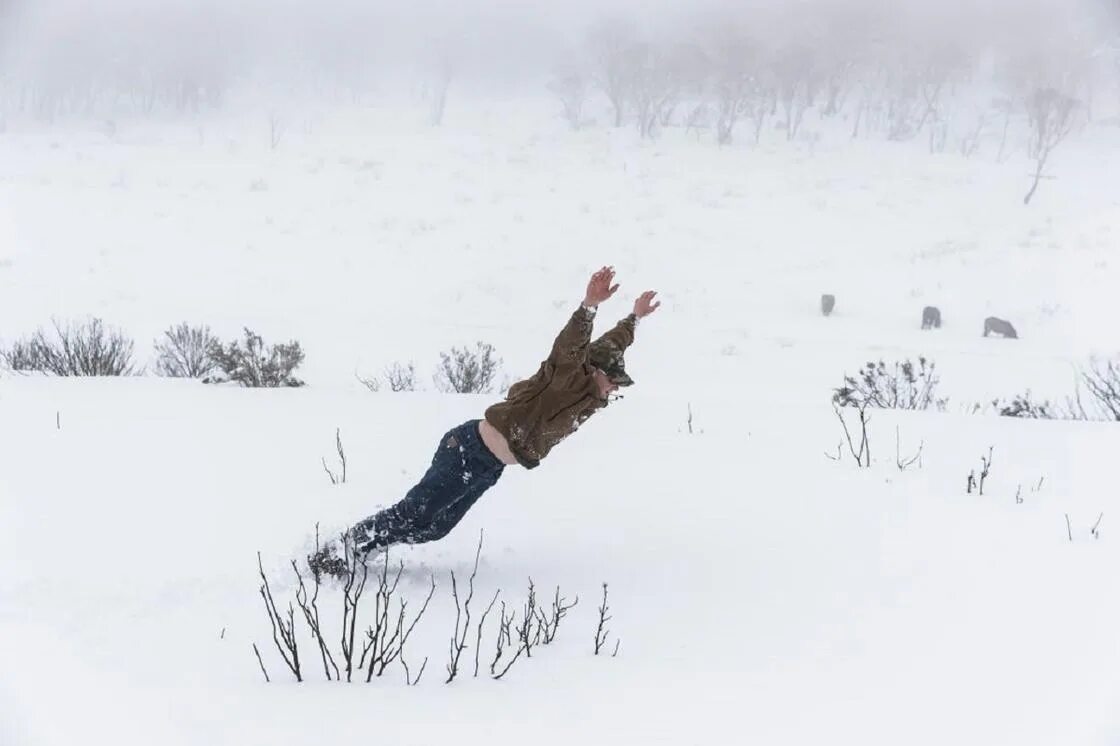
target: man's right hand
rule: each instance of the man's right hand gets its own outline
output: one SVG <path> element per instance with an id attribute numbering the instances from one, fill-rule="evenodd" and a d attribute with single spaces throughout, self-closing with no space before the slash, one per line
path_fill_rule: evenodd
<path id="1" fill-rule="evenodd" d="M 605 266 L 593 274 L 588 284 L 583 305 L 589 307 L 595 307 L 612 296 L 619 288 L 618 284 L 612 284 L 615 273 L 613 267 Z"/>

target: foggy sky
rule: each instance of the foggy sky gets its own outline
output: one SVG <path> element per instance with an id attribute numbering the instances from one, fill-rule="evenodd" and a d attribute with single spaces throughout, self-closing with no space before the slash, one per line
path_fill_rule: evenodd
<path id="1" fill-rule="evenodd" d="M 323 0 L 69 0 L 0 0 L 0 74 L 12 78 L 61 78 L 98 71 L 117 76 L 170 67 L 198 69 L 202 75 L 284 77 L 309 66 L 355 76 L 405 72 L 451 59 L 461 73 L 499 78 L 544 73 L 564 57 L 577 53 L 588 28 L 606 18 L 627 18 L 648 37 L 681 40 L 701 28 L 733 21 L 758 36 L 778 38 L 813 26 L 827 39 L 834 14 L 847 14 L 882 29 L 883 35 L 932 33 L 967 38 L 970 43 L 1018 41 L 1027 45 L 1053 36 L 1093 47 L 1117 38 L 1119 0 L 805 0 L 688 0 L 570 0 L 545 2 L 528 0 Z"/>

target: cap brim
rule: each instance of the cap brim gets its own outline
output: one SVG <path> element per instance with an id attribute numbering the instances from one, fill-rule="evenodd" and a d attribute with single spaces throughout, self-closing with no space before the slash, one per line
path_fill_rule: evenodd
<path id="1" fill-rule="evenodd" d="M 633 385 L 634 383 L 633 379 L 628 374 L 624 373 L 616 376 L 611 376 L 610 379 L 613 383 L 621 387 L 627 387 Z"/>

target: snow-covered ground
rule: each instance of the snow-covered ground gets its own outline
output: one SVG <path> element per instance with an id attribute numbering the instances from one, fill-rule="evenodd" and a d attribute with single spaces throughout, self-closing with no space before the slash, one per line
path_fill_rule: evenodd
<path id="1" fill-rule="evenodd" d="M 6 343 L 50 322 L 94 314 L 134 335 L 144 361 L 157 334 L 177 322 L 206 323 L 227 339 L 248 325 L 272 341 L 302 341 L 306 389 L 259 391 L 152 378 L 102 380 L 0 376 L 0 743 L 300 744 L 340 739 L 389 743 L 604 743 L 1115 744 L 1120 742 L 1120 606 L 1116 596 L 1119 430 L 1112 424 L 1022 421 L 962 414 L 968 404 L 1031 389 L 1051 397 L 1073 393 L 1074 366 L 1117 349 L 1120 199 L 1111 178 L 1120 164 L 1120 128 L 1094 124 L 1060 147 L 1030 208 L 1020 202 L 1029 184 L 1026 157 L 928 155 L 920 143 L 853 142 L 821 125 L 818 138 L 721 149 L 675 131 L 643 143 L 629 130 L 565 131 L 547 109 L 522 102 L 450 110 L 448 128 L 426 130 L 395 110 L 292 116 L 277 149 L 268 147 L 268 121 L 72 129 L 0 136 L 0 340 Z M 434 394 L 429 376 L 441 350 L 482 340 L 495 344 L 511 379 L 532 371 L 581 295 L 588 273 L 606 262 L 619 269 L 620 297 L 600 309 L 600 327 L 625 314 L 638 291 L 658 288 L 665 305 L 641 325 L 627 364 L 638 384 L 532 471 L 510 469 L 445 541 L 404 550 L 404 594 L 418 606 L 433 572 L 439 589 L 406 652 L 413 670 L 428 656 L 424 679 L 411 689 L 396 666 L 371 685 L 326 683 L 309 639 L 301 639 L 308 684 L 289 684 L 257 592 L 257 550 L 280 598 L 291 594 L 289 560 L 305 552 L 314 523 L 337 528 L 396 499 L 421 475 L 443 431 L 481 413 L 493 397 Z M 579 595 L 554 644 L 517 663 L 502 682 L 468 676 L 442 684 L 454 616 L 448 572 L 469 573 L 480 529 L 485 532 L 476 597 L 522 604 L 530 576 L 543 597 Z M 935 359 L 948 412 L 873 414 L 874 468 L 830 460 L 842 435 L 829 403 L 831 389 L 868 359 Z M 427 392 L 371 394 L 354 379 L 413 359 Z M 591 655 L 601 583 L 608 581 L 617 657 Z M 338 427 L 350 462 L 347 484 L 331 486 L 320 459 L 331 459 Z M 965 478 L 992 446 L 994 459 L 983 497 L 965 494 Z M 1021 340 L 982 339 L 986 315 L 1011 319 Z M 922 305 L 939 305 L 946 325 L 935 333 L 918 329 Z M 921 466 L 895 467 L 896 426 L 905 452 L 923 443 Z M 816 309 L 821 292 L 837 294 L 837 312 L 826 320 Z M 250 646 L 257 642 L 274 683 L 266 686 Z"/>

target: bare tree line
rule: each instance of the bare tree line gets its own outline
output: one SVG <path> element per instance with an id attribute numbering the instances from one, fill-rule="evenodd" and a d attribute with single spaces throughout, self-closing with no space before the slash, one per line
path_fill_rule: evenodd
<path id="1" fill-rule="evenodd" d="M 605 113 L 599 123 L 616 127 L 632 125 L 646 138 L 667 126 L 711 131 L 717 144 L 727 145 L 739 138 L 756 142 L 767 128 L 792 141 L 801 133 L 810 112 L 819 120 L 845 120 L 852 137 L 879 137 L 897 142 L 927 136 L 932 152 L 946 151 L 951 143 L 965 156 L 975 153 L 982 135 L 1000 141 L 1000 157 L 1006 148 L 1006 132 L 1012 118 L 1031 129 L 1030 158 L 1044 160 L 1059 133 L 1073 125 L 1070 111 L 1078 107 L 1083 121 L 1092 121 L 1090 102 L 1103 80 L 1114 84 L 1113 107 L 1120 102 L 1120 47 L 1082 42 L 1033 46 L 1027 38 L 997 45 L 956 30 L 910 34 L 856 14 L 837 13 L 831 18 L 800 26 L 800 33 L 774 34 L 772 28 L 722 22 L 685 38 L 650 40 L 633 25 L 620 20 L 604 23 L 590 32 L 583 47 L 559 68 L 548 88 L 560 99 L 562 115 L 574 129 L 585 126 L 596 99 Z"/>
<path id="2" fill-rule="evenodd" d="M 703 122 L 725 144 L 740 124 L 749 137 L 767 121 L 786 137 L 795 137 L 810 109 L 823 117 L 845 116 L 857 136 L 879 133 L 891 139 L 908 139 L 951 123 L 968 131 L 976 123 L 954 111 L 972 85 L 996 81 L 1022 112 L 1034 90 L 1053 89 L 1082 102 L 1084 115 L 1091 119 L 1099 101 L 1120 101 L 1120 31 L 1071 11 L 1042 16 L 1010 7 L 993 19 L 963 8 L 928 11 L 928 18 L 915 17 L 912 8 L 853 1 L 845 3 L 761 4 L 704 15 L 697 9 L 686 24 L 655 32 L 651 10 L 628 17 L 593 21 L 559 65 L 551 86 L 562 99 L 564 116 L 577 127 L 584 121 L 581 102 L 600 94 L 607 111 L 602 123 L 631 124 L 648 137 L 664 126 Z M 0 44 L 0 111 L 48 122 L 58 118 L 183 113 L 222 108 L 249 94 L 310 95 L 357 104 L 377 94 L 381 79 L 411 67 L 427 79 L 431 122 L 441 123 L 449 84 L 478 58 L 454 42 L 457 34 L 430 20 L 426 42 L 411 60 L 393 56 L 384 42 L 393 20 L 373 7 L 323 12 L 314 29 L 282 31 L 290 36 L 274 39 L 280 21 L 254 15 L 169 9 L 135 18 L 104 8 L 69 14 L 69 22 L 50 32 L 51 44 L 33 42 L 44 29 L 13 32 L 28 37 L 28 49 L 7 55 Z M 533 61 L 506 61 L 539 66 L 559 52 L 554 46 Z M 987 106 L 991 125 L 997 126 L 996 106 Z M 100 28 L 82 22 L 94 19 L 106 21 Z"/>

